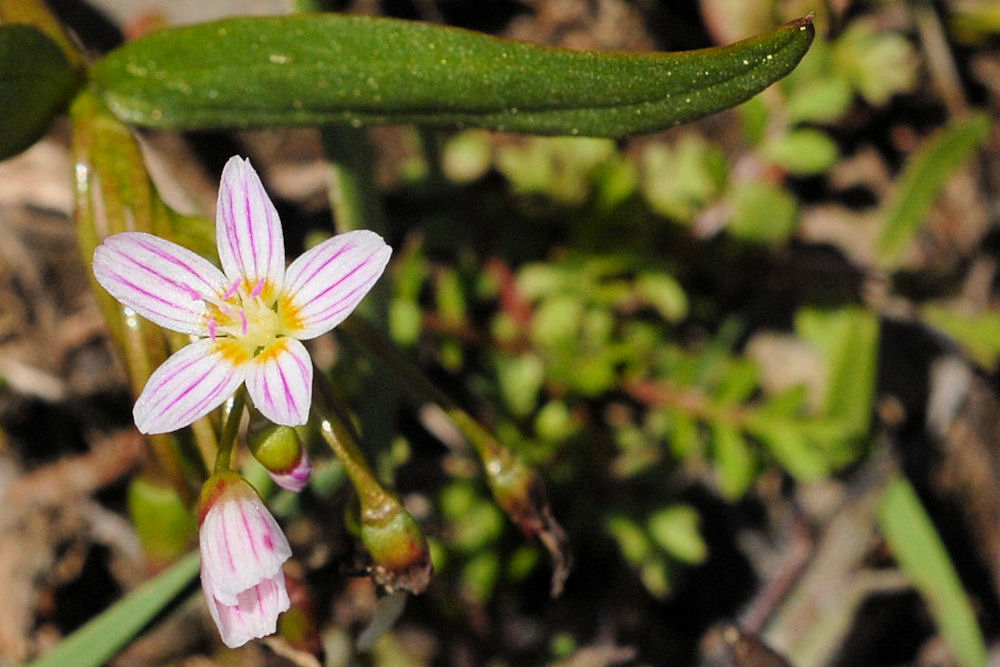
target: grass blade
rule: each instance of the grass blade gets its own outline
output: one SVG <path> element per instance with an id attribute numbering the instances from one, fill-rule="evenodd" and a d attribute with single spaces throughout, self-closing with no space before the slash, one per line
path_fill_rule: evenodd
<path id="1" fill-rule="evenodd" d="M 912 486 L 901 476 L 896 476 L 886 486 L 878 510 L 878 523 L 900 565 L 912 579 L 916 587 L 927 601 L 931 613 L 958 662 L 965 667 L 980 667 L 986 664 L 986 647 L 972 608 L 943 544 Z"/>
<path id="2" fill-rule="evenodd" d="M 191 552 L 181 558 L 169 568 L 131 592 L 117 603 L 70 635 L 49 653 L 33 663 L 31 667 L 98 667 L 104 664 L 122 648 L 187 587 L 199 572 L 200 558 L 198 552 Z"/>

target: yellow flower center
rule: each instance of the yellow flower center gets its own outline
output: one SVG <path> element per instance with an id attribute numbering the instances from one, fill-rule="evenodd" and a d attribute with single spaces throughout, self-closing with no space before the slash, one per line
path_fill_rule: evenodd
<path id="1" fill-rule="evenodd" d="M 247 322 L 247 333 L 240 338 L 246 347 L 255 349 L 266 345 L 282 334 L 282 327 L 277 312 L 263 302 L 259 296 L 243 303 L 243 309 Z"/>
<path id="2" fill-rule="evenodd" d="M 208 324 L 209 335 L 214 339 L 220 336 L 230 338 L 240 346 L 250 357 L 254 357 L 278 339 L 287 334 L 288 329 L 277 299 L 269 285 L 263 279 L 254 285 L 249 285 L 246 280 L 238 282 L 225 293 L 221 299 L 209 301 Z"/>

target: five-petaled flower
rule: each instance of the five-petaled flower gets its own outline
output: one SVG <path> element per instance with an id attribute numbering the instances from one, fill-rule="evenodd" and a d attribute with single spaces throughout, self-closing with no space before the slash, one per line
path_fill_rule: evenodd
<path id="1" fill-rule="evenodd" d="M 244 382 L 254 406 L 273 423 L 294 426 L 308 421 L 312 387 L 312 363 L 302 341 L 324 334 L 345 319 L 382 274 L 392 250 L 376 233 L 360 230 L 334 236 L 304 253 L 286 268 L 282 230 L 278 215 L 250 162 L 233 156 L 224 167 L 218 200 L 216 235 L 222 271 L 202 257 L 174 243 L 146 233 L 126 232 L 108 237 L 94 252 L 93 266 L 96 279 L 118 301 L 161 327 L 201 337 L 173 354 L 151 376 L 132 410 L 136 426 L 144 433 L 162 433 L 182 428 L 216 408 Z"/>
<path id="2" fill-rule="evenodd" d="M 291 555 L 289 543 L 280 528 L 251 485 L 233 471 L 215 474 L 204 486 L 199 503 L 201 571 L 201 581 L 211 615 L 219 630 L 223 642 L 232 649 L 252 640 L 275 633 L 278 615 L 290 607 L 282 565 Z"/>

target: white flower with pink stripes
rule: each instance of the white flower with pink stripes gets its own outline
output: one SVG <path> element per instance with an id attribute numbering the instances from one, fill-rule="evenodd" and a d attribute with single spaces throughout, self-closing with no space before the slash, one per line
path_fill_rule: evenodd
<path id="1" fill-rule="evenodd" d="M 199 503 L 199 544 L 201 559 L 201 580 L 209 610 L 224 643 L 232 649 L 252 640 L 275 633 L 278 616 L 290 607 L 282 564 L 292 556 L 289 543 L 277 523 L 251 485 L 236 473 L 224 472 L 211 477 L 203 489 Z"/>
<path id="2" fill-rule="evenodd" d="M 222 272 L 206 259 L 174 243 L 146 233 L 126 232 L 110 236 L 94 251 L 93 266 L 96 279 L 119 302 L 164 328 L 200 337 L 168 358 L 150 377 L 132 410 L 136 425 L 142 433 L 161 433 L 181 429 L 219 406 L 244 383 L 255 407 L 272 422 L 295 427 L 308 421 L 312 389 L 312 362 L 302 340 L 312 339 L 334 328 L 352 312 L 383 272 L 392 250 L 377 233 L 361 230 L 338 235 L 306 251 L 286 268 L 282 229 L 278 215 L 250 162 L 233 156 L 224 167 L 218 200 L 216 235 Z"/>

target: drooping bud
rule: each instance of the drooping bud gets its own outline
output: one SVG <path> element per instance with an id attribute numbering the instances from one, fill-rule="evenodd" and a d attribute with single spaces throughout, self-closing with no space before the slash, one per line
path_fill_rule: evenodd
<path id="1" fill-rule="evenodd" d="M 260 418 L 251 422 L 248 440 L 249 448 L 256 459 L 262 464 L 276 484 L 285 489 L 295 492 L 301 491 L 308 482 L 312 467 L 307 451 L 294 428 L 289 426 L 277 425 Z"/>
<path id="2" fill-rule="evenodd" d="M 282 531 L 252 486 L 237 473 L 226 471 L 212 476 L 204 486 L 198 503 L 201 579 L 209 609 L 224 643 L 231 648 L 239 647 L 251 639 L 275 633 L 278 615 L 288 609 L 290 604 L 281 565 L 291 556 L 291 549 Z"/>
<path id="3" fill-rule="evenodd" d="M 554 565 L 551 587 L 551 594 L 554 598 L 561 594 L 563 586 L 572 566 L 572 556 L 567 535 L 553 515 L 547 499 L 544 481 L 537 471 L 524 463 L 521 459 L 508 450 L 499 448 L 492 452 L 490 458 L 484 457 L 484 467 L 488 484 L 497 503 L 528 537 L 537 537 L 551 554 Z"/>
<path id="4" fill-rule="evenodd" d="M 371 575 L 375 582 L 389 592 L 404 590 L 417 594 L 423 591 L 428 585 L 432 570 L 428 543 L 416 520 L 395 497 L 385 494 L 383 502 L 374 507 L 361 507 L 361 538 L 372 558 Z"/>

